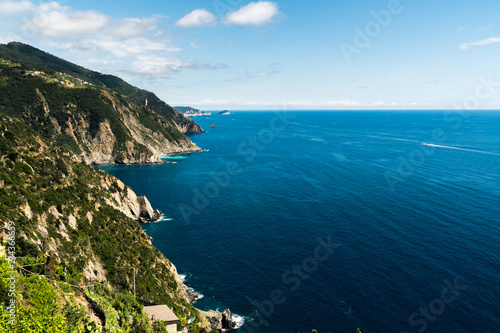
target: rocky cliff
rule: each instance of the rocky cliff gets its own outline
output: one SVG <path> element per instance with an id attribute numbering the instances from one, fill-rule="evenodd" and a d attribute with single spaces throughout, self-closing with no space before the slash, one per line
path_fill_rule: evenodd
<path id="1" fill-rule="evenodd" d="M 229 309 L 225 309 L 222 313 L 217 311 L 212 310 L 205 312 L 203 312 L 210 324 L 210 327 L 219 331 L 224 331 L 233 329 L 237 326 L 232 317 L 232 315 Z"/>
<path id="2" fill-rule="evenodd" d="M 199 133 L 203 132 L 200 126 L 191 119 L 182 116 L 182 114 L 160 99 L 154 93 L 133 86 L 118 77 L 93 71 L 59 58 L 29 45 L 17 42 L 12 42 L 4 45 L 0 44 L 0 57 L 19 64 L 24 67 L 39 72 L 43 72 L 47 74 L 62 73 L 78 79 L 83 83 L 112 90 L 129 97 L 136 101 L 138 104 L 146 107 L 167 119 L 171 125 L 177 128 L 186 134 Z"/>
<path id="3" fill-rule="evenodd" d="M 12 220 L 16 227 L 16 255 L 32 262 L 43 261 L 41 266 L 28 266 L 28 278 L 33 270 L 41 269 L 40 274 L 51 280 L 50 285 L 58 286 L 56 282 L 67 281 L 77 289 L 82 288 L 90 281 L 96 281 L 108 287 L 111 293 L 101 296 L 110 298 L 106 303 L 119 305 L 135 290 L 137 299 L 153 304 L 167 304 L 179 318 L 195 318 L 195 325 L 207 330 L 211 329 L 210 323 L 202 312 L 192 306 L 186 294 L 187 287 L 182 282 L 174 265 L 153 246 L 150 238 L 136 221 L 151 218 L 155 213 L 146 197 L 139 197 L 119 180 L 102 171 L 83 163 L 33 131 L 17 120 L 0 114 L 0 214 L 1 218 L 0 233 L 7 233 L 4 222 Z M 42 305 L 36 303 L 31 304 L 20 299 L 17 304 L 20 314 Z M 56 309 L 63 309 L 66 304 L 63 298 L 48 297 L 56 303 Z M 128 321 L 122 321 L 123 329 L 115 332 L 127 332 Z M 71 287 L 61 285 L 67 293 L 72 291 Z M 114 294 L 121 294 L 120 298 L 112 299 Z M 34 281 L 38 281 L 38 275 L 34 275 Z"/>
<path id="4" fill-rule="evenodd" d="M 158 222 L 163 214 L 161 211 L 153 209 L 147 197 L 143 196 L 138 197 L 135 192 L 118 179 L 112 176 L 106 176 L 103 180 L 102 186 L 106 190 L 112 189 L 117 191 L 111 191 L 111 198 L 105 198 L 107 204 L 118 210 L 128 217 L 134 220 L 142 223 L 151 222 Z"/>
<path id="5" fill-rule="evenodd" d="M 89 164 L 132 164 L 159 163 L 161 155 L 199 151 L 198 147 L 182 133 L 197 133 L 202 131 L 199 125 L 162 101 L 152 93 L 131 86 L 119 78 L 90 71 L 26 45 L 18 43 L 11 43 L 7 45 L 0 45 L 0 112 L 18 118 L 44 136 L 53 140 Z"/>

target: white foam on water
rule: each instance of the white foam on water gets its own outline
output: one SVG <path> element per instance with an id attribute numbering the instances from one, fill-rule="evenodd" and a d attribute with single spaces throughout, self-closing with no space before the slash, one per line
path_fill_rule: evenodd
<path id="1" fill-rule="evenodd" d="M 237 325 L 232 329 L 238 329 L 242 327 L 244 323 L 248 322 L 253 320 L 253 318 L 242 316 L 234 313 L 232 314 L 232 318 L 233 322 Z M 223 332 L 228 332 L 231 330 L 224 329 Z M 215 310 L 221 312 L 219 311 L 221 310 L 217 309 Z"/>
<path id="2" fill-rule="evenodd" d="M 188 272 L 186 273 L 178 273 L 178 274 L 181 279 L 184 284 L 186 280 L 192 276 L 192 274 Z"/>
<path id="3" fill-rule="evenodd" d="M 241 316 L 237 314 L 232 314 L 232 318 L 236 325 L 235 329 L 237 329 L 241 327 L 246 322 L 248 318 L 244 316 Z"/>
<path id="4" fill-rule="evenodd" d="M 193 288 L 189 287 L 189 290 L 192 292 L 197 294 L 198 295 L 197 298 L 192 302 L 194 303 L 202 299 L 203 297 L 204 299 L 204 295 L 194 290 Z"/>
<path id="5" fill-rule="evenodd" d="M 168 221 L 172 221 L 173 219 L 174 218 L 169 218 L 164 214 L 159 218 L 158 222 Z"/>

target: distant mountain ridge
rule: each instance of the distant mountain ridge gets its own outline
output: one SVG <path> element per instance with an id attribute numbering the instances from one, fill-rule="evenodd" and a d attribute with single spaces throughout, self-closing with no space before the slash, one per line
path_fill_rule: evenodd
<path id="1" fill-rule="evenodd" d="M 19 43 L 11 43 L 0 46 L 0 112 L 20 119 L 26 124 L 48 138 L 53 140 L 88 163 L 99 164 L 124 164 L 161 162 L 160 157 L 165 154 L 198 151 L 198 147 L 182 133 L 196 133 L 203 130 L 196 123 L 157 98 L 153 93 L 134 87 L 119 78 L 94 72 L 56 57 L 27 45 Z"/>
<path id="2" fill-rule="evenodd" d="M 202 116 L 211 115 L 211 112 L 202 111 L 198 109 L 193 108 L 188 106 L 175 106 L 174 108 L 178 111 L 189 117 L 190 116 Z"/>
<path id="3" fill-rule="evenodd" d="M 185 113 L 189 111 L 197 112 L 201 112 L 201 110 L 188 106 L 174 106 L 174 110 L 175 109 L 182 113 Z"/>

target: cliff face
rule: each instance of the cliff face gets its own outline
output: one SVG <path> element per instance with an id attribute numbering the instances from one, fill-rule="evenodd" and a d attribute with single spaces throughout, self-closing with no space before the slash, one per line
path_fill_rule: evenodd
<path id="1" fill-rule="evenodd" d="M 183 121 L 179 121 L 178 129 L 184 133 L 188 134 L 192 134 L 201 133 L 205 131 L 195 122 L 191 119 L 189 118 L 185 115 L 182 114 L 177 117 L 177 119 L 181 119 Z"/>
<path id="2" fill-rule="evenodd" d="M 89 164 L 110 164 L 159 163 L 161 155 L 199 151 L 198 147 L 185 136 L 181 131 L 189 131 L 193 123 L 177 121 L 175 117 L 168 119 L 141 105 L 131 98 L 120 94 L 112 90 L 87 84 L 80 84 L 81 80 L 65 74 L 48 74 L 26 70 L 13 64 L 0 63 L 0 76 L 2 76 L 2 86 L 0 90 L 0 112 L 19 118 L 26 124 L 48 138 L 53 140 Z"/>
<path id="3" fill-rule="evenodd" d="M 145 107 L 164 117 L 168 122 L 168 126 L 175 128 L 183 133 L 188 134 L 199 133 L 203 132 L 200 126 L 191 119 L 185 117 L 179 112 L 163 101 L 153 93 L 133 86 L 116 76 L 99 73 L 69 62 L 28 45 L 16 42 L 14 42 L 4 45 L 0 44 L 0 58 L 4 58 L 12 62 L 18 63 L 22 66 L 30 70 L 36 69 L 50 75 L 57 73 L 63 73 L 70 77 L 77 78 L 80 82 L 97 87 L 109 89 L 131 98 L 140 105 Z M 62 79 L 67 80 L 64 76 Z"/>
<path id="4" fill-rule="evenodd" d="M 105 198 L 107 204 L 123 213 L 123 214 L 132 219 L 139 222 L 144 223 L 151 221 L 156 222 L 161 218 L 162 214 L 160 211 L 153 209 L 147 197 L 143 196 L 138 197 L 135 192 L 118 179 L 109 175 L 103 179 L 103 186 L 107 191 L 113 188 L 117 190 L 111 193 L 111 198 Z"/>
<path id="5" fill-rule="evenodd" d="M 38 135 L 17 120 L 0 114 L 0 212 L 3 222 L 14 220 L 18 237 L 17 242 L 25 253 L 19 255 L 25 257 L 41 258 L 39 251 L 51 253 L 46 265 L 46 272 L 53 281 L 62 281 L 69 277 L 72 285 L 82 285 L 89 279 L 105 282 L 112 290 L 132 293 L 135 288 L 138 298 L 147 302 L 169 305 L 176 314 L 183 318 L 196 318 L 197 325 L 210 330 L 210 325 L 202 313 L 191 305 L 185 293 L 187 287 L 183 285 L 174 265 L 153 246 L 150 238 L 142 229 L 136 221 L 154 213 L 147 198 L 138 196 L 120 181 L 106 173 L 84 163 Z M 62 269 L 50 269 L 55 266 L 62 267 L 63 263 L 68 270 L 68 277 Z M 0 222 L 0 233 L 6 232 L 4 224 Z M 132 274 L 131 268 L 135 268 L 136 275 Z M 24 249 L 22 244 L 31 244 Z"/>
<path id="6" fill-rule="evenodd" d="M 149 108 L 167 119 L 171 119 L 173 124 L 182 132 L 186 134 L 193 134 L 205 132 L 203 130 L 197 123 L 158 98 L 154 93 L 144 91 L 140 91 L 135 93 L 133 98 L 141 104 L 145 105 Z"/>

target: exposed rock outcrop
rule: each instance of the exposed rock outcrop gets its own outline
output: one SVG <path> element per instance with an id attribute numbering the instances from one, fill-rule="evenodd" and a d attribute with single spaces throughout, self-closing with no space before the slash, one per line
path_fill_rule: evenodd
<path id="1" fill-rule="evenodd" d="M 192 134 L 201 133 L 205 131 L 195 122 L 186 116 L 186 115 L 182 114 L 181 116 L 178 116 L 178 119 L 182 117 L 183 121 L 177 121 L 176 123 L 177 127 L 182 133 L 187 134 Z"/>
<path id="2" fill-rule="evenodd" d="M 193 291 L 188 287 L 184 284 L 182 284 L 181 286 L 182 290 L 183 288 L 184 294 L 187 299 L 191 304 L 197 300 L 200 299 L 201 295 L 200 294 Z"/>
<path id="3" fill-rule="evenodd" d="M 106 200 L 109 205 L 122 212 L 129 217 L 141 223 L 158 222 L 161 218 L 163 214 L 160 210 L 154 210 L 146 196 L 137 196 L 136 193 L 124 185 L 119 179 L 109 176 L 108 176 L 104 185 L 105 187 L 110 188 L 114 183 L 118 190 L 113 195 L 113 200 Z"/>
<path id="4" fill-rule="evenodd" d="M 18 57 L 25 67 L 35 68 L 41 66 L 54 66 L 58 68 L 43 68 L 46 72 L 42 74 L 40 67 L 37 75 L 26 75 L 26 71 L 16 67 L 5 67 L 0 64 L 3 80 L 0 112 L 18 118 L 24 123 L 47 138 L 55 142 L 88 164 L 141 164 L 162 163 L 161 156 L 169 154 L 192 152 L 201 150 L 183 133 L 197 133 L 203 131 L 199 125 L 162 101 L 152 93 L 133 87 L 121 79 L 100 74 L 59 59 L 27 45 L 14 44 L 0 45 L 0 56 L 5 51 L 10 58 Z M 80 83 L 88 80 L 93 81 L 90 85 Z M 68 68 L 65 74 L 61 66 Z M 26 51 L 29 55 L 29 62 L 26 57 Z M 64 82 L 59 79 L 64 75 Z"/>
<path id="5" fill-rule="evenodd" d="M 215 329 L 219 331 L 226 330 L 230 330 L 236 328 L 236 323 L 232 320 L 232 315 L 229 309 L 225 309 L 222 313 L 217 311 L 211 310 L 207 312 L 203 312 L 210 324 L 212 329 Z"/>
<path id="6" fill-rule="evenodd" d="M 232 315 L 229 309 L 227 309 L 223 311 L 222 316 L 222 328 L 225 329 L 232 329 L 236 327 L 236 323 L 233 321 L 232 316 Z"/>

